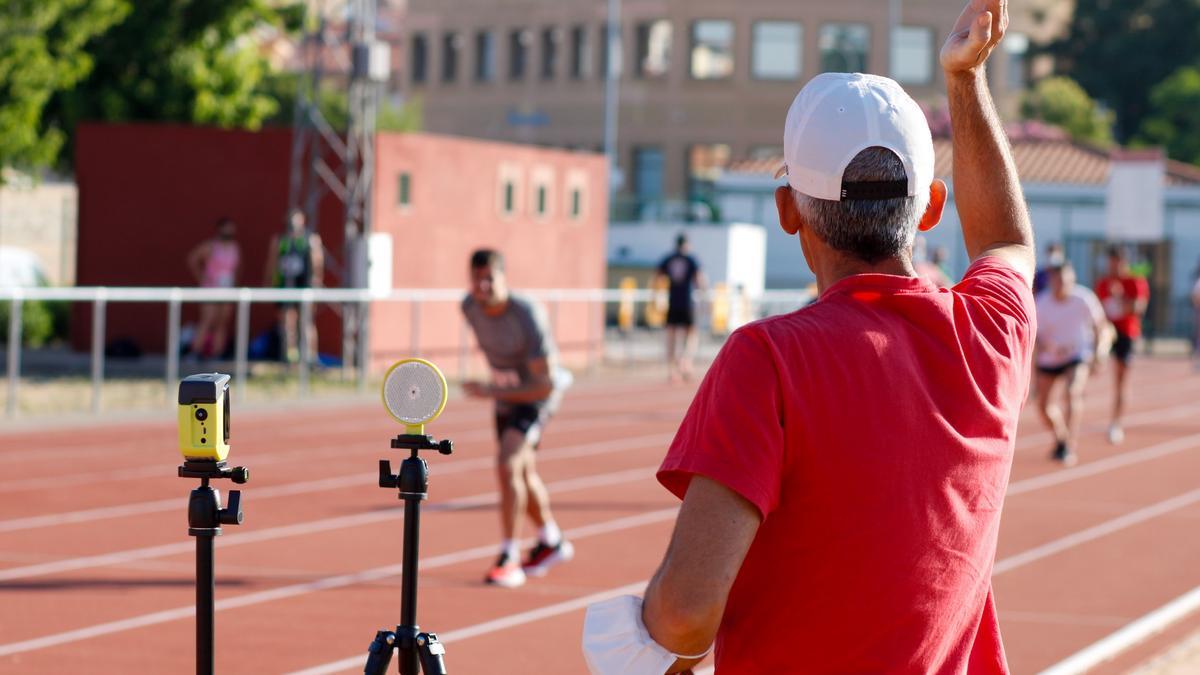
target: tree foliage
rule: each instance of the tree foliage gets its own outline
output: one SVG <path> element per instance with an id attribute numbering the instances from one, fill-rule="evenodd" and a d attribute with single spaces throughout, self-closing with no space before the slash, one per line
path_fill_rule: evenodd
<path id="1" fill-rule="evenodd" d="M 52 96 L 73 87 L 93 71 L 93 59 L 85 49 L 89 41 L 123 19 L 132 8 L 127 0 L 0 0 L 0 167 L 34 168 L 52 165 L 66 139 L 67 130 L 56 124 L 42 124 L 43 113 Z"/>
<path id="2" fill-rule="evenodd" d="M 1076 0 L 1073 18 L 1062 37 L 1046 46 L 1045 51 L 1055 57 L 1058 72 L 1075 80 L 1091 95 L 1104 103 L 1116 112 L 1117 138 L 1123 142 L 1130 140 L 1149 113 L 1152 88 L 1181 66 L 1200 64 L 1200 0 Z"/>
<path id="3" fill-rule="evenodd" d="M 58 95 L 42 121 L 45 126 L 72 130 L 80 121 L 170 121 L 253 129 L 277 111 L 277 102 L 262 89 L 270 68 L 252 38 L 254 32 L 269 26 L 281 27 L 296 18 L 291 6 L 281 9 L 269 0 L 136 0 L 136 9 L 107 31 L 92 38 L 86 47 L 94 63 L 90 75 L 75 87 Z"/>
<path id="4" fill-rule="evenodd" d="M 1170 157 L 1200 165 L 1200 67 L 1182 67 L 1151 91 L 1150 99 L 1152 112 L 1143 121 L 1137 139 L 1138 143 L 1165 146 Z"/>
<path id="5" fill-rule="evenodd" d="M 1024 118 L 1039 120 L 1064 129 L 1073 139 L 1103 147 L 1111 145 L 1113 140 L 1111 130 L 1113 116 L 1091 99 L 1080 85 L 1067 77 L 1051 77 L 1039 81 L 1022 102 L 1021 112 Z"/>

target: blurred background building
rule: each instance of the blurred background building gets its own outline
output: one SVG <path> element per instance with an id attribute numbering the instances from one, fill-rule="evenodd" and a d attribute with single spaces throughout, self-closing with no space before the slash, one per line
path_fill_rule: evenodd
<path id="1" fill-rule="evenodd" d="M 845 0 L 841 2 L 747 0 L 735 3 L 712 0 L 627 0 L 619 3 L 618 91 L 614 217 L 618 220 L 705 218 L 717 174 L 735 161 L 779 155 L 781 120 L 802 83 L 823 71 L 865 71 L 893 76 L 931 110 L 939 107 L 945 93 L 937 53 L 962 5 L 959 0 Z M 403 82 L 409 96 L 421 98 L 428 130 L 558 147 L 603 150 L 605 141 L 605 81 L 609 59 L 606 3 L 595 0 L 521 0 L 498 3 L 491 0 L 410 0 L 406 19 Z M 1012 27 L 990 74 L 999 104 L 1006 115 L 1014 118 L 1029 79 L 1048 67 L 1028 58 L 1031 42 L 1049 39 L 1066 24 L 1072 3 L 1050 0 L 1026 0 L 1011 3 Z"/>

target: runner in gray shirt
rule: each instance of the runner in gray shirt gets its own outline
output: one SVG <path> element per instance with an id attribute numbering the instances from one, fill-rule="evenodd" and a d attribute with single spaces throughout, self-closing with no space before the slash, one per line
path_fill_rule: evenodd
<path id="1" fill-rule="evenodd" d="M 529 299 L 512 294 L 508 289 L 503 258 L 498 251 L 483 248 L 472 255 L 470 265 L 471 288 L 461 307 L 492 370 L 491 382 L 467 381 L 462 385 L 467 396 L 495 399 L 495 422 L 499 445 L 498 458 L 503 542 L 498 560 L 485 578 L 486 583 L 512 588 L 524 584 L 527 575 L 541 576 L 554 565 L 571 559 L 574 548 L 562 536 L 550 512 L 549 495 L 536 470 L 535 452 L 544 426 L 555 410 L 569 380 L 557 366 L 557 351 L 542 308 Z M 517 536 L 522 512 L 526 512 L 539 528 L 538 542 L 522 565 L 519 559 Z"/>

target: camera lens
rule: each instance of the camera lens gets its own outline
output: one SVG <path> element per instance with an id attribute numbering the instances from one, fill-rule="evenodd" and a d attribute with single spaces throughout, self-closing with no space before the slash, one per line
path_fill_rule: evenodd
<path id="1" fill-rule="evenodd" d="M 208 415 L 206 410 L 202 408 L 195 410 L 195 418 L 200 421 L 203 421 L 207 419 Z"/>

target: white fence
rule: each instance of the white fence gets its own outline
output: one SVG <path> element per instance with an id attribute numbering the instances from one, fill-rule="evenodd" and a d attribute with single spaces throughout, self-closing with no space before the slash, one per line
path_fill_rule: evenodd
<path id="1" fill-rule="evenodd" d="M 409 352 L 420 354 L 421 317 L 423 304 L 457 302 L 464 296 L 464 289 L 397 289 L 385 294 L 363 289 L 296 289 L 244 288 L 226 289 L 127 287 L 40 287 L 36 288 L 0 288 L 0 302 L 12 301 L 8 329 L 6 414 L 16 416 L 22 365 L 22 304 L 26 301 L 66 301 L 92 304 L 90 355 L 91 410 L 99 413 L 105 372 L 106 311 L 109 303 L 159 303 L 167 305 L 164 387 L 167 397 L 172 396 L 179 380 L 181 345 L 181 316 L 183 303 L 230 303 L 236 305 L 234 341 L 234 382 L 240 396 L 244 397 L 248 373 L 250 334 L 250 306 L 255 303 L 296 302 L 300 307 L 300 326 L 311 322 L 315 304 L 363 307 L 380 303 L 408 303 L 410 308 Z M 601 317 L 607 316 L 607 306 L 623 304 L 637 316 L 648 301 L 661 300 L 661 294 L 645 289 L 536 289 L 521 292 L 547 305 L 554 329 L 560 303 L 582 303 L 591 308 L 602 308 Z M 799 308 L 812 298 L 807 291 L 767 291 L 754 297 L 724 296 L 730 316 L 749 319 Z M 357 348 L 359 354 L 371 355 L 367 342 L 369 312 L 357 311 L 353 334 L 363 337 L 357 346 L 342 345 L 344 350 Z M 300 358 L 297 373 L 300 395 L 308 393 L 311 368 L 307 358 Z M 360 388 L 366 388 L 370 358 L 356 358 L 355 379 Z M 306 355 L 306 331 L 298 330 L 300 353 Z M 460 331 L 460 354 L 466 354 L 466 330 Z M 599 324 L 599 341 L 603 347 L 603 323 Z M 705 303 L 715 299 L 709 294 L 698 299 Z"/>

